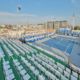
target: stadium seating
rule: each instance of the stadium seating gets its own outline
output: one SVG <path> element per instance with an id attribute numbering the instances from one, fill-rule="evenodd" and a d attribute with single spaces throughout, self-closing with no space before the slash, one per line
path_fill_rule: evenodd
<path id="1" fill-rule="evenodd" d="M 10 80 L 14 79 L 15 80 L 19 80 L 19 77 L 22 80 L 32 80 L 30 79 L 37 80 L 71 80 L 75 79 L 73 80 L 78 80 L 78 76 L 79 77 L 77 73 L 73 71 L 71 72 L 72 71 L 63 64 L 62 63 L 65 63 L 66 65 L 65 59 L 62 59 L 64 58 L 58 56 L 57 58 L 56 56 L 56 59 L 51 58 L 57 55 L 54 54 L 54 56 L 50 57 L 43 53 L 44 52 L 39 52 L 37 49 L 25 44 L 22 44 L 20 41 L 16 40 L 0 40 L 0 51 L 1 49 L 0 55 L 1 59 L 0 63 L 2 63 L 3 71 L 5 80 Z M 52 55 L 52 53 L 46 50 L 45 52 L 50 55 Z M 60 59 L 63 62 L 61 63 L 59 62 Z"/>

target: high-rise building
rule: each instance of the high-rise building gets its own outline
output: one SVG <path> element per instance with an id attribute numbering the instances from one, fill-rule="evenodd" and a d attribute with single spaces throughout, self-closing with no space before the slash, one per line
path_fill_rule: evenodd
<path id="1" fill-rule="evenodd" d="M 60 21 L 60 27 L 67 27 L 67 23 L 69 22 L 65 21 Z"/>
<path id="2" fill-rule="evenodd" d="M 47 29 L 54 29 L 54 22 L 47 22 Z"/>
<path id="3" fill-rule="evenodd" d="M 42 24 L 44 25 L 44 29 L 56 29 L 56 30 L 60 28 L 61 27 L 67 27 L 67 24 L 69 27 L 69 23 L 66 21 L 57 21 L 53 22 L 49 22 Z"/>

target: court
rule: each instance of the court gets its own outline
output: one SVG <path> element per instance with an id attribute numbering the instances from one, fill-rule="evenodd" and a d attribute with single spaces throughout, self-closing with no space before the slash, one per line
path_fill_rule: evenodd
<path id="1" fill-rule="evenodd" d="M 57 36 L 57 38 L 60 38 L 70 40 L 75 40 L 76 42 L 76 39 L 74 38 L 69 37 Z"/>
<path id="2" fill-rule="evenodd" d="M 44 44 L 50 47 L 52 47 L 60 50 L 67 53 L 71 54 L 72 48 L 73 50 L 74 43 L 72 43 L 68 42 L 55 39 L 50 39 L 41 43 Z M 74 40 L 72 39 L 76 40 L 73 38 L 67 38 L 67 39 Z M 66 38 L 66 37 L 59 36 L 61 37 L 59 38 Z M 59 37 L 58 35 L 57 37 Z"/>

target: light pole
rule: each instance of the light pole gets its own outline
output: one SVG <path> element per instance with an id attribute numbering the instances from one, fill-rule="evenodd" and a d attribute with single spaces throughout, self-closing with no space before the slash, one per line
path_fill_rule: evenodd
<path id="1" fill-rule="evenodd" d="M 47 21 L 46 23 L 46 37 L 47 35 Z"/>
<path id="2" fill-rule="evenodd" d="M 53 18 L 54 20 L 54 34 L 55 32 L 55 19 L 57 18 Z"/>
<path id="3" fill-rule="evenodd" d="M 18 9 L 21 10 L 21 8 L 19 7 L 17 7 L 17 39 L 18 37 Z"/>
<path id="4" fill-rule="evenodd" d="M 74 13 L 73 15 L 73 31 L 74 29 Z"/>

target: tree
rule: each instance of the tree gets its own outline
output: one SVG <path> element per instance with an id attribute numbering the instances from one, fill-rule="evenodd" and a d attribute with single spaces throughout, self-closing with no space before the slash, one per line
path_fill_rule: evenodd
<path id="1" fill-rule="evenodd" d="M 80 27 L 78 26 L 77 26 L 73 29 L 76 30 L 80 30 Z"/>

